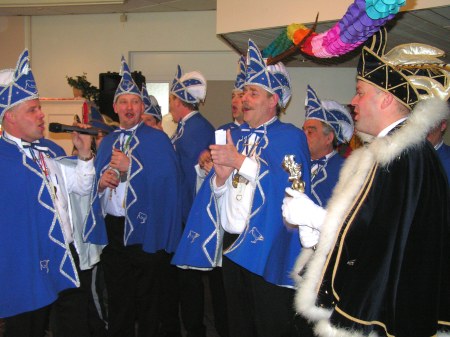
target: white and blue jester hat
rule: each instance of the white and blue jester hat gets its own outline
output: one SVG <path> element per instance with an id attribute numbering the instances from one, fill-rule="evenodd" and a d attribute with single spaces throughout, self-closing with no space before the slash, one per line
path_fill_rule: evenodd
<path id="1" fill-rule="evenodd" d="M 267 66 L 265 61 L 262 57 L 260 50 L 253 41 L 249 38 L 248 46 L 246 77 L 244 85 L 255 85 L 260 86 L 272 94 L 277 94 L 279 98 L 278 102 L 281 108 L 285 108 L 290 99 L 291 95 L 290 77 L 284 65 L 280 62 L 274 65 L 269 65 Z"/>
<path id="2" fill-rule="evenodd" d="M 0 120 L 2 120 L 5 112 L 11 108 L 23 102 L 39 98 L 39 96 L 35 80 L 30 67 L 29 60 L 29 53 L 27 49 L 25 49 L 20 56 L 15 69 L 10 69 L 0 70 Z"/>
<path id="3" fill-rule="evenodd" d="M 245 55 L 241 55 L 238 62 L 238 68 L 237 75 L 234 86 L 233 92 L 241 92 L 243 91 L 246 75 Z"/>
<path id="4" fill-rule="evenodd" d="M 121 64 L 121 71 L 120 73 L 122 76 L 121 80 L 116 90 L 114 98 L 114 102 L 116 102 L 118 97 L 125 94 L 129 94 L 136 95 L 142 98 L 141 92 L 139 88 L 133 79 L 129 68 L 126 62 L 124 57 L 122 55 Z"/>
<path id="5" fill-rule="evenodd" d="M 307 95 L 305 103 L 305 120 L 313 119 L 321 121 L 329 125 L 333 129 L 339 144 L 345 143 L 349 142 L 353 134 L 354 128 L 353 120 L 348 109 L 344 106 L 335 101 L 327 100 L 320 100 L 314 90 L 308 85 L 307 88 Z"/>
<path id="6" fill-rule="evenodd" d="M 162 119 L 161 108 L 157 100 L 154 96 L 148 94 L 147 88 L 144 84 L 142 87 L 142 92 L 141 92 L 145 109 L 144 110 L 144 114 L 148 114 L 154 116 L 157 120 L 161 121 Z"/>
<path id="7" fill-rule="evenodd" d="M 204 101 L 206 96 L 206 91 L 207 81 L 201 73 L 197 71 L 190 72 L 183 75 L 181 68 L 178 64 L 177 68 L 177 72 L 171 86 L 170 93 L 176 96 L 183 101 L 192 104 L 197 104 Z"/>

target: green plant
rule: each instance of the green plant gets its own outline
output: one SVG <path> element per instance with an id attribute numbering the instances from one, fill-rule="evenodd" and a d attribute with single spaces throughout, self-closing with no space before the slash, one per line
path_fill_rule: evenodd
<path id="1" fill-rule="evenodd" d="M 91 101 L 94 101 L 98 106 L 99 93 L 99 89 L 91 84 L 87 79 L 86 75 L 88 74 L 84 73 L 82 74 L 84 75 L 80 76 L 70 77 L 66 76 L 67 81 L 70 86 L 74 88 L 78 89 L 82 91 L 82 97 L 83 97 Z"/>

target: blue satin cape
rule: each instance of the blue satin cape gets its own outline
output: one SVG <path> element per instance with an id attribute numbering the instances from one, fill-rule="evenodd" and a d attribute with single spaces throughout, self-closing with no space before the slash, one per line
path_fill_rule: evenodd
<path id="1" fill-rule="evenodd" d="M 124 240 L 124 245 L 142 244 L 142 249 L 150 254 L 159 250 L 174 251 L 178 243 L 181 233 L 181 216 L 180 171 L 175 152 L 169 139 L 165 133 L 140 123 L 132 137 L 129 147 L 131 163 L 128 174 L 126 193 L 126 210 Z M 84 235 L 90 242 L 98 244 L 107 244 L 107 238 L 104 218 L 96 188 L 95 187 L 92 208 L 85 226 Z M 113 146 L 118 148 L 118 144 L 120 133 L 112 132 L 105 137 L 100 145 L 95 164 L 97 180 L 109 165 Z"/>
<path id="2" fill-rule="evenodd" d="M 14 142 L 0 138 L 0 171 L 3 175 L 2 188 L 0 199 L 0 262 L 0 317 L 9 317 L 25 312 L 35 310 L 48 305 L 55 301 L 59 292 L 67 288 L 80 286 L 74 262 L 64 236 L 46 180 L 37 164 L 23 153 Z M 65 155 L 64 150 L 53 142 L 41 138 L 40 145 L 48 147 L 50 151 L 49 156 L 53 158 Z"/>
<path id="3" fill-rule="evenodd" d="M 302 177 L 306 183 L 306 193 L 310 195 L 310 157 L 305 135 L 301 130 L 291 124 L 286 124 L 277 120 L 267 126 L 267 133 L 260 145 L 260 153 L 257 160 L 259 165 L 258 180 L 254 195 L 251 213 L 244 231 L 230 247 L 223 254 L 239 265 L 258 275 L 262 276 L 266 281 L 277 285 L 290 287 L 294 284 L 290 276 L 295 261 L 301 249 L 298 230 L 288 228 L 284 225 L 281 212 L 281 207 L 285 192 L 285 188 L 292 184 L 288 181 L 289 174 L 281 167 L 285 155 L 293 154 L 297 163 L 302 164 Z M 218 207 L 212 189 L 211 182 L 214 177 L 213 169 L 202 186 L 196 198 L 183 234 L 172 263 L 181 266 L 192 268 L 210 269 L 219 265 L 221 260 L 223 231 L 218 216 Z M 243 135 L 240 127 L 231 131 L 234 142 L 241 151 Z M 241 128 L 248 128 L 246 123 Z"/>
<path id="4" fill-rule="evenodd" d="M 450 146 L 443 143 L 439 149 L 437 151 L 438 157 L 439 157 L 444 168 L 447 176 L 447 179 L 450 183 Z"/>
<path id="5" fill-rule="evenodd" d="M 312 177 L 311 188 L 312 200 L 318 205 L 325 208 L 331 196 L 333 190 L 338 181 L 339 175 L 340 170 L 345 159 L 336 153 L 326 161 L 326 163 L 315 176 Z"/>
<path id="6" fill-rule="evenodd" d="M 185 121 L 183 135 L 175 141 L 174 146 L 181 168 L 182 173 L 181 178 L 181 186 L 183 195 L 182 216 L 183 223 L 185 224 L 196 194 L 196 184 L 197 174 L 195 170 L 195 166 L 198 162 L 199 155 L 212 144 L 214 144 L 214 136 L 215 128 L 199 113 L 197 113 Z"/>

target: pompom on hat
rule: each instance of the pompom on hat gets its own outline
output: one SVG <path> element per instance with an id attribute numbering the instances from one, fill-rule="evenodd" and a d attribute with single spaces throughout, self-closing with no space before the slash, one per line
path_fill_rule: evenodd
<path id="1" fill-rule="evenodd" d="M 247 65 L 245 85 L 255 85 L 260 86 L 270 93 L 278 95 L 280 108 L 285 108 L 289 101 L 291 96 L 290 77 L 284 65 L 280 62 L 274 65 L 267 66 L 263 58 L 259 49 L 253 41 L 249 39 L 248 44 Z"/>
<path id="2" fill-rule="evenodd" d="M 206 96 L 206 92 L 207 82 L 203 75 L 199 72 L 195 71 L 187 73 L 183 75 L 181 68 L 178 64 L 176 74 L 171 87 L 170 93 L 176 96 L 183 101 L 190 104 L 197 104 L 204 101 Z"/>
<path id="3" fill-rule="evenodd" d="M 440 60 L 445 54 L 442 50 L 428 45 L 416 43 L 403 44 L 391 49 L 388 53 L 385 53 L 385 47 L 387 35 L 386 31 L 383 27 L 378 33 L 374 35 L 370 45 L 363 47 L 358 66 L 358 73 L 357 78 L 374 85 L 384 91 L 392 94 L 404 105 L 411 110 L 415 104 L 424 99 L 436 97 L 446 101 L 450 98 L 449 80 L 450 70 L 449 65 Z"/>
<path id="4" fill-rule="evenodd" d="M 153 96 L 148 94 L 148 93 L 147 89 L 145 85 L 143 85 L 141 94 L 143 99 L 145 109 L 144 110 L 144 114 L 148 114 L 153 116 L 160 121 L 162 120 L 161 108 L 158 103 L 157 99 Z"/>
<path id="5" fill-rule="evenodd" d="M 0 71 L 0 120 L 2 120 L 5 112 L 15 106 L 23 102 L 39 98 L 39 96 L 35 80 L 30 67 L 29 60 L 29 53 L 27 49 L 25 49 L 20 56 L 15 69 L 7 69 Z"/>
<path id="6" fill-rule="evenodd" d="M 233 91 L 243 91 L 246 76 L 246 72 L 245 57 L 243 54 L 239 59 L 238 64 L 238 69 L 237 76 L 235 82 Z"/>
<path id="7" fill-rule="evenodd" d="M 114 98 L 114 102 L 116 102 L 118 97 L 125 94 L 129 94 L 136 95 L 142 98 L 139 88 L 133 79 L 129 68 L 126 62 L 124 57 L 122 55 L 121 64 L 121 72 L 122 78 L 116 90 Z"/>
<path id="8" fill-rule="evenodd" d="M 351 116 L 347 108 L 335 101 L 331 101 L 325 100 L 321 101 L 314 90 L 308 85 L 307 88 L 307 96 L 305 104 L 305 120 L 313 119 L 321 121 L 329 125 L 334 130 L 337 140 L 340 144 L 349 142 L 353 134 L 354 128 L 354 124 Z"/>

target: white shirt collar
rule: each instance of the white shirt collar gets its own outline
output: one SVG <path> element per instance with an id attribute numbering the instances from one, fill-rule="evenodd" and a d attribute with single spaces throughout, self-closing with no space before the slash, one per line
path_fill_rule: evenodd
<path id="1" fill-rule="evenodd" d="M 129 131 L 133 131 L 137 129 L 137 127 L 143 122 L 140 122 L 134 126 L 133 127 L 128 129 L 120 128 L 122 130 Z"/>
<path id="2" fill-rule="evenodd" d="M 325 158 L 325 160 L 329 160 L 332 157 L 338 153 L 336 152 L 338 151 L 334 150 L 333 151 L 324 156 L 320 157 L 321 158 L 314 159 L 311 158 L 311 161 L 316 160 L 320 160 L 322 158 Z"/>
<path id="3" fill-rule="evenodd" d="M 396 121 L 385 128 L 376 136 L 379 137 L 383 137 L 385 136 L 393 129 L 399 124 L 407 119 L 407 116 Z"/>
<path id="4" fill-rule="evenodd" d="M 267 126 L 273 123 L 273 122 L 279 117 L 275 116 L 273 117 L 268 121 L 264 123 L 263 123 L 255 128 L 253 129 L 257 129 L 262 126 L 265 125 Z"/>
<path id="5" fill-rule="evenodd" d="M 190 118 L 196 114 L 200 112 L 198 111 L 191 111 L 191 112 L 181 119 L 181 121 L 183 124 Z"/>
<path id="6" fill-rule="evenodd" d="M 443 144 L 443 140 L 440 140 L 442 141 L 434 146 L 435 150 L 438 150 Z"/>
<path id="7" fill-rule="evenodd" d="M 337 152 L 338 151 L 334 150 L 325 156 L 327 160 L 334 156 Z"/>

